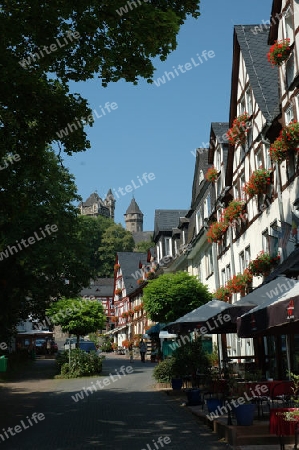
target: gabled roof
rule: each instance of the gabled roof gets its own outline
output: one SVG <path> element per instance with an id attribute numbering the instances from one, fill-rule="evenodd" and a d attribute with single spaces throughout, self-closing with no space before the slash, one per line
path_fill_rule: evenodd
<path id="1" fill-rule="evenodd" d="M 99 200 L 101 200 L 99 196 L 96 192 L 94 192 L 88 197 L 86 201 L 81 203 L 83 207 L 84 206 L 91 206 L 96 203 L 98 203 Z"/>
<path id="2" fill-rule="evenodd" d="M 227 132 L 229 127 L 229 123 L 227 122 L 212 122 L 211 125 L 211 132 L 213 132 L 218 142 L 222 144 L 225 143 L 229 144 L 228 143 Z"/>
<path id="3" fill-rule="evenodd" d="M 185 217 L 185 216 L 188 212 L 188 210 L 155 210 L 155 214 L 154 237 L 154 241 L 158 235 L 162 232 L 165 231 L 172 232 L 172 229 L 178 226 L 180 217 Z"/>
<path id="4" fill-rule="evenodd" d="M 80 296 L 85 297 L 83 296 L 102 297 L 113 297 L 114 285 L 114 279 L 112 278 L 98 278 L 90 282 L 90 286 L 85 288 L 81 290 L 80 295 Z"/>
<path id="5" fill-rule="evenodd" d="M 151 241 L 153 236 L 153 231 L 141 231 L 137 232 L 132 232 L 132 234 L 135 244 L 137 244 L 141 242 L 144 242 Z"/>
<path id="6" fill-rule="evenodd" d="M 244 59 L 250 83 L 255 99 L 258 104 L 260 109 L 266 120 L 269 124 L 280 114 L 279 102 L 279 89 L 278 68 L 271 65 L 267 59 L 267 54 L 269 50 L 268 39 L 269 30 L 264 28 L 255 34 L 253 31 L 257 25 L 236 25 L 234 28 L 234 54 L 238 49 L 238 44 Z M 233 120 L 236 112 L 231 110 L 230 122 Z M 232 85 L 232 97 L 237 92 L 233 90 L 237 87 Z M 235 54 L 234 61 L 235 63 Z"/>
<path id="7" fill-rule="evenodd" d="M 117 252 L 118 264 L 119 262 L 122 273 L 123 280 L 126 290 L 126 294 L 129 295 L 136 290 L 138 286 L 137 281 L 140 277 L 140 264 L 147 264 L 147 253 L 135 252 Z"/>
<path id="8" fill-rule="evenodd" d="M 136 213 L 140 214 L 144 215 L 143 214 L 134 198 L 133 197 L 129 206 L 126 211 L 126 214 L 136 214 Z"/>

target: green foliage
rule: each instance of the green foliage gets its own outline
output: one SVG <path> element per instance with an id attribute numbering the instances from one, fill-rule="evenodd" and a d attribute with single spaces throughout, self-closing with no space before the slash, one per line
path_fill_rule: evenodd
<path id="1" fill-rule="evenodd" d="M 87 353 L 79 349 L 72 349 L 71 352 L 71 362 L 69 365 L 69 352 L 65 351 L 57 355 L 57 362 L 60 367 L 61 371 L 61 375 L 65 378 L 72 378 L 95 375 L 101 373 L 102 369 L 102 362 L 105 357 L 100 357 L 94 352 Z"/>
<path id="2" fill-rule="evenodd" d="M 149 281 L 143 292 L 143 297 L 144 307 L 151 320 L 159 322 L 171 322 L 175 320 L 212 299 L 212 295 L 209 292 L 207 286 L 203 285 L 195 276 L 191 276 L 186 272 L 176 272 L 162 275 L 156 279 Z"/>
<path id="3" fill-rule="evenodd" d="M 153 372 L 153 377 L 159 382 L 167 382 L 171 380 L 171 378 L 181 378 L 190 374 L 194 380 L 198 368 L 201 373 L 209 374 L 210 363 L 208 355 L 202 348 L 202 339 L 199 337 L 198 339 L 188 342 L 175 350 L 172 356 L 159 363 L 155 368 Z"/>
<path id="4" fill-rule="evenodd" d="M 150 241 L 145 241 L 137 243 L 134 249 L 135 252 L 142 252 L 146 253 L 150 248 L 155 247 L 155 244 L 153 240 L 148 240 Z"/>
<path id="5" fill-rule="evenodd" d="M 79 341 L 79 336 L 88 334 L 89 332 L 93 332 L 103 328 L 105 321 L 104 310 L 101 302 L 89 300 L 76 299 L 68 299 L 64 298 L 52 303 L 50 307 L 46 312 L 47 314 L 55 325 L 61 325 L 62 331 L 71 333 L 76 335 Z"/>
<path id="6" fill-rule="evenodd" d="M 174 367 L 175 361 L 173 357 L 169 357 L 160 362 L 158 365 L 156 365 L 153 371 L 153 376 L 156 381 L 161 383 L 165 382 L 169 382 L 174 376 L 175 375 L 174 371 Z"/>
<path id="7" fill-rule="evenodd" d="M 173 352 L 173 356 L 175 360 L 175 369 L 181 376 L 189 374 L 194 377 L 198 368 L 201 373 L 209 373 L 210 362 L 208 354 L 203 350 L 202 342 L 202 338 L 198 336 L 198 338 L 185 344 L 178 348 Z"/>
<path id="8" fill-rule="evenodd" d="M 100 344 L 102 352 L 112 352 L 113 350 L 112 344 L 113 340 L 107 336 L 106 336 L 104 337 L 103 337 Z"/>
<path id="9" fill-rule="evenodd" d="M 105 277 L 114 277 L 114 270 L 115 256 L 117 252 L 132 252 L 134 247 L 134 241 L 131 233 L 123 228 L 121 224 L 117 224 L 113 223 L 104 231 L 101 244 L 99 248 L 99 258 L 101 266 L 100 265 L 99 276 Z"/>

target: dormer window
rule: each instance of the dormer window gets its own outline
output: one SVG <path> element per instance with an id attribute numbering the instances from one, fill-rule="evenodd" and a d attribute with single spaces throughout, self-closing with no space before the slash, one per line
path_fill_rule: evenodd
<path id="1" fill-rule="evenodd" d="M 291 8 L 288 8 L 285 13 L 284 18 L 284 24 L 285 38 L 289 38 L 290 40 L 290 44 L 292 44 L 294 39 L 293 19 L 293 16 Z"/>
<path id="2" fill-rule="evenodd" d="M 289 125 L 294 119 L 294 114 L 293 107 L 292 105 L 288 107 L 285 113 L 285 119 L 286 125 Z"/>
<path id="3" fill-rule="evenodd" d="M 203 182 L 205 178 L 204 175 L 202 168 L 199 172 L 199 186 L 202 182 L 202 180 Z"/>

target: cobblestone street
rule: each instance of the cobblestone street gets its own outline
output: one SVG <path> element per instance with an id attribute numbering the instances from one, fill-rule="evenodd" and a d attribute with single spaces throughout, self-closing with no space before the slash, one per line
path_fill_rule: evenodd
<path id="1" fill-rule="evenodd" d="M 123 356 L 108 355 L 104 363 L 104 369 L 101 376 L 81 379 L 61 380 L 50 378 L 44 379 L 44 374 L 50 374 L 54 364 L 52 360 L 42 360 L 35 363 L 33 378 L 27 378 L 11 383 L 2 384 L 0 388 L 1 396 L 1 422 L 0 445 L 3 450 L 82 450 L 100 448 L 111 450 L 157 450 L 163 448 L 170 450 L 193 450 L 197 448 L 216 450 L 226 448 L 225 444 L 217 442 L 217 437 L 197 421 L 187 408 L 181 407 L 177 399 L 162 392 L 154 391 L 152 378 L 153 364 L 136 361 L 130 364 L 128 359 Z M 32 417 L 35 412 L 44 414 L 44 420 L 38 420 L 35 414 L 35 421 Z M 18 431 L 14 432 L 16 426 Z"/>

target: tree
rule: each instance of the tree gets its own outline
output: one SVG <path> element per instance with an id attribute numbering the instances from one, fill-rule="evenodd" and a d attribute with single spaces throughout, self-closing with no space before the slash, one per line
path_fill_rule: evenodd
<path id="1" fill-rule="evenodd" d="M 191 276 L 186 272 L 177 272 L 162 275 L 156 279 L 150 280 L 143 290 L 143 299 L 144 307 L 151 320 L 159 322 L 171 322 L 175 320 L 212 299 L 212 296 L 209 292 L 207 286 L 203 285 L 195 276 Z"/>
<path id="2" fill-rule="evenodd" d="M 0 191 L 0 300 L 1 304 L 0 317 L 0 330 L 1 340 L 6 340 L 14 331 L 15 325 L 21 320 L 26 320 L 29 315 L 41 319 L 53 298 L 77 296 L 82 288 L 89 285 L 90 279 L 96 277 L 100 262 L 97 251 L 104 231 L 113 221 L 103 218 L 88 218 L 78 215 L 78 211 L 74 203 L 80 200 L 72 176 L 58 161 L 57 155 L 48 147 L 38 154 L 23 156 L 20 162 L 10 166 L 1 172 Z M 54 233 L 49 226 L 53 227 Z"/>
<path id="3" fill-rule="evenodd" d="M 113 277 L 114 270 L 115 256 L 117 252 L 132 252 L 135 244 L 131 233 L 123 228 L 121 224 L 116 224 L 114 223 L 106 229 L 103 234 L 101 245 L 99 249 L 99 257 L 101 264 L 99 272 L 99 276 L 105 277 Z"/>
<path id="4" fill-rule="evenodd" d="M 149 249 L 155 247 L 155 244 L 153 240 L 148 240 L 150 241 L 145 241 L 137 243 L 134 249 L 135 252 L 142 252 L 146 253 Z"/>
<path id="5" fill-rule="evenodd" d="M 79 298 L 69 299 L 64 298 L 53 303 L 46 312 L 46 313 L 55 325 L 61 325 L 62 331 L 77 335 L 77 345 L 78 347 L 80 337 L 103 328 L 106 318 L 105 318 L 103 306 L 101 302 L 89 300 L 83 300 Z"/>
<path id="6" fill-rule="evenodd" d="M 199 0 L 187 0 L 181 3 L 174 0 L 153 0 L 129 9 L 123 0 L 73 2 L 69 0 L 54 0 L 50 2 L 34 0 L 26 0 L 14 2 L 6 0 L 1 3 L 0 18 L 0 32 L 1 38 L 0 55 L 1 67 L 0 114 L 1 120 L 0 141 L 5 142 L 2 151 L 6 149 L 10 151 L 60 140 L 68 153 L 84 150 L 90 146 L 83 128 L 83 123 L 92 123 L 91 111 L 87 106 L 87 102 L 78 94 L 70 94 L 68 85 L 70 81 L 85 81 L 92 78 L 97 74 L 103 86 L 121 79 L 136 84 L 141 76 L 151 82 L 154 68 L 152 60 L 157 56 L 163 61 L 177 46 L 176 37 L 181 26 L 188 16 L 199 17 Z M 77 124 L 73 131 L 61 135 L 57 138 L 58 133 L 73 123 Z"/>

